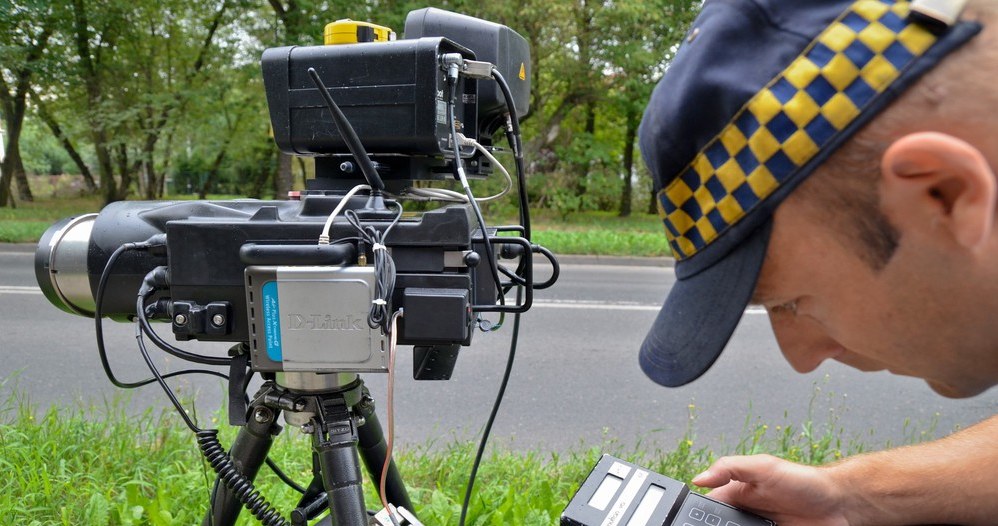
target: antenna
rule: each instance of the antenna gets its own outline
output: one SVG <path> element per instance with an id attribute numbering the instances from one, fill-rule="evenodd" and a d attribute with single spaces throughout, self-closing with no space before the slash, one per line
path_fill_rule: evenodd
<path id="1" fill-rule="evenodd" d="M 307 72 L 318 89 L 333 117 L 333 121 L 351 153 L 358 163 L 365 178 L 373 191 L 380 192 L 384 190 L 384 184 L 354 129 L 330 95 L 327 88 L 314 68 L 308 68 Z"/>

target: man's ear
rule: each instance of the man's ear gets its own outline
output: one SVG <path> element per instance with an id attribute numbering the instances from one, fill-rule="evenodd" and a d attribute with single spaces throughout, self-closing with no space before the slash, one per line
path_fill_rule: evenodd
<path id="1" fill-rule="evenodd" d="M 882 177 L 881 198 L 885 211 L 902 233 L 910 229 L 939 229 L 959 245 L 975 251 L 990 239 L 995 220 L 996 188 L 995 175 L 984 155 L 971 144 L 950 135 L 934 132 L 919 132 L 904 136 L 892 144 L 884 153 L 881 164 Z"/>

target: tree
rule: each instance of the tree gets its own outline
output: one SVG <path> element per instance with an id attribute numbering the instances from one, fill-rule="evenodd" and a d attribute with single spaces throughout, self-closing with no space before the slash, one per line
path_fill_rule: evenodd
<path id="1" fill-rule="evenodd" d="M 60 124 L 55 119 L 49 110 L 47 104 L 35 92 L 31 92 L 31 101 L 35 108 L 38 115 L 50 130 L 52 134 L 58 141 L 77 168 L 84 180 L 84 183 L 87 193 L 94 193 L 97 189 L 96 183 L 90 170 L 88 165 L 83 160 L 79 152 Z"/>
<path id="2" fill-rule="evenodd" d="M 67 42 L 78 59 L 67 73 L 76 82 L 66 82 L 70 86 L 82 86 L 68 93 L 73 102 L 65 111 L 78 111 L 84 115 L 89 129 L 89 141 L 94 149 L 102 197 L 106 203 L 125 198 L 136 181 L 143 197 L 151 199 L 161 197 L 170 156 L 159 148 L 160 141 L 172 133 L 173 126 L 201 84 L 206 68 L 219 62 L 219 30 L 234 18 L 229 14 L 235 2 L 228 0 L 201 3 L 182 0 L 108 0 L 98 10 L 82 0 L 73 0 Z"/>
<path id="3" fill-rule="evenodd" d="M 44 0 L 31 0 L 22 2 L 6 2 L 0 6 L 0 101 L 6 132 L 5 156 L 0 166 L 0 207 L 15 205 L 10 191 L 11 181 L 16 179 L 21 200 L 33 200 L 22 161 L 19 142 L 27 109 L 27 99 L 36 75 L 43 67 L 46 49 L 52 36 L 55 22 L 55 12 Z"/>
<path id="4" fill-rule="evenodd" d="M 621 216 L 629 216 L 632 209 L 633 184 L 636 174 L 634 152 L 638 126 L 645 106 L 657 81 L 672 58 L 687 28 L 699 10 L 700 2 L 687 0 L 617 0 L 607 14 L 606 33 L 613 36 L 601 50 L 604 65 L 612 82 L 607 104 L 622 122 L 621 161 L 621 181 L 618 211 Z"/>

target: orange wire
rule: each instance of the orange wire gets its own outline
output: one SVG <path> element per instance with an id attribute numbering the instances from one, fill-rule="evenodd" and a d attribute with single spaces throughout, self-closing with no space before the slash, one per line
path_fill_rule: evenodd
<path id="1" fill-rule="evenodd" d="M 398 317 L 402 316 L 402 309 L 400 309 L 392 316 L 391 323 L 391 331 L 389 341 L 389 355 L 388 374 L 387 397 L 387 409 L 388 427 L 386 441 L 386 450 L 385 461 L 381 473 L 379 488 L 380 497 L 384 508 L 388 513 L 390 517 L 394 514 L 387 501 L 386 490 L 386 481 L 389 466 L 391 462 L 394 436 L 394 375 L 396 351 L 397 333 L 397 321 Z"/>

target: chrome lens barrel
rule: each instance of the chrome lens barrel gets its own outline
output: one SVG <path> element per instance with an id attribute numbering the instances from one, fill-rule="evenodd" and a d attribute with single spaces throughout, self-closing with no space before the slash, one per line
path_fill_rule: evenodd
<path id="1" fill-rule="evenodd" d="M 35 272 L 39 287 L 51 303 L 61 309 L 74 314 L 92 317 L 95 309 L 95 303 L 88 272 L 88 255 L 91 236 L 97 213 L 63 219 L 53 225 L 44 233 L 37 247 L 35 259 Z"/>

